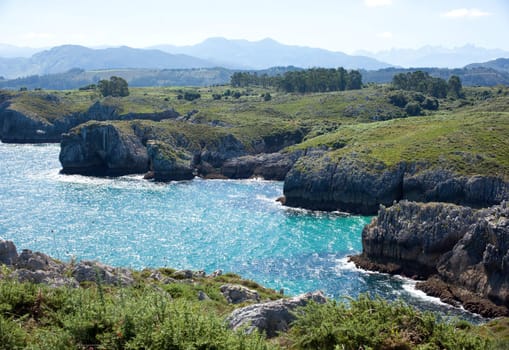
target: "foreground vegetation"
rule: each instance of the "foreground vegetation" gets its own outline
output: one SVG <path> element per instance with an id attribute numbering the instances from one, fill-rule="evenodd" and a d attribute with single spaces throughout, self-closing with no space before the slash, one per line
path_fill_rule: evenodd
<path id="1" fill-rule="evenodd" d="M 324 305 L 312 304 L 298 311 L 298 318 L 290 332 L 268 340 L 260 333 L 247 334 L 228 330 L 225 317 L 233 310 L 218 289 L 224 283 L 238 283 L 257 290 L 264 300 L 282 297 L 272 291 L 232 274 L 209 278 L 197 278 L 192 281 L 178 281 L 165 284 L 148 278 L 150 271 L 137 272 L 137 283 L 131 287 L 110 286 L 92 283 L 83 284 L 80 288 L 62 287 L 55 288 L 27 283 L 21 283 L 5 278 L 0 281 L 0 349 L 233 349 L 409 349 L 413 348 L 430 349 L 497 349 L 509 345 L 507 334 L 508 326 L 506 320 L 497 320 L 486 326 L 475 326 L 463 321 L 443 322 L 430 313 L 421 313 L 399 302 L 391 303 L 365 295 L 348 303 L 331 302 Z M 168 277 L 175 277 L 173 270 L 162 268 L 159 272 Z M 199 300 L 199 292 L 205 293 L 209 299 Z"/>

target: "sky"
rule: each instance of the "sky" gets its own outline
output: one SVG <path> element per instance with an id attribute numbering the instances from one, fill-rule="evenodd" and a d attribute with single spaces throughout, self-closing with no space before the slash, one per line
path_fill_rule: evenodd
<path id="1" fill-rule="evenodd" d="M 509 0 L 283 0 L 180 0 L 176 1 L 152 0 L 133 1 L 125 0 L 0 0 L 0 44 L 31 47 L 49 47 L 66 44 L 74 44 L 92 47 L 115 46 L 147 47 L 160 44 L 189 45 L 196 44 L 210 37 L 224 37 L 230 39 L 246 39 L 252 41 L 271 38 L 285 44 L 316 47 L 349 53 L 364 51 L 378 52 L 396 48 L 417 48 L 430 45 L 451 48 L 472 44 L 476 46 L 509 50 Z"/>

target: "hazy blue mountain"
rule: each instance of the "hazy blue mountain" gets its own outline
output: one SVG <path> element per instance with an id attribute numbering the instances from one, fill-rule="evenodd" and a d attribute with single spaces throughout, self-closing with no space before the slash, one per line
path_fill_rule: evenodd
<path id="1" fill-rule="evenodd" d="M 6 44 L 1 44 L 0 42 L 0 57 L 6 58 L 29 57 L 36 53 L 44 50 L 46 48 L 17 47 L 19 46 L 17 46 Z"/>
<path id="2" fill-rule="evenodd" d="M 171 54 L 158 50 L 137 49 L 124 46 L 116 48 L 95 49 L 74 45 L 64 45 L 37 53 L 29 58 L 0 58 L 0 75 L 9 78 L 32 75 L 41 75 L 64 72 L 76 67 L 87 70 L 93 69 L 144 68 L 161 69 L 214 67 L 214 63 L 201 59 L 182 54 Z"/>
<path id="3" fill-rule="evenodd" d="M 509 58 L 500 58 L 486 62 L 480 63 L 475 63 L 467 65 L 465 68 L 489 68 L 494 69 L 500 71 L 509 73 Z"/>
<path id="4" fill-rule="evenodd" d="M 343 67 L 349 69 L 377 69 L 389 67 L 390 65 L 372 58 L 361 56 L 353 56 L 340 52 L 334 52 L 323 49 L 298 46 L 285 45 L 269 38 L 258 41 L 236 40 L 231 40 L 223 38 L 209 38 L 201 43 L 190 46 L 161 45 L 152 47 L 171 53 L 178 53 L 190 55 L 215 62 L 220 65 L 237 68 L 254 69 L 264 69 L 276 66 L 296 66 L 304 68 L 317 67 Z"/>
<path id="5" fill-rule="evenodd" d="M 509 51 L 497 49 L 487 49 L 470 45 L 451 49 L 435 46 L 426 46 L 419 49 L 393 49 L 376 53 L 361 51 L 359 53 L 397 66 L 406 67 L 431 67 L 454 68 L 459 68 L 474 62 L 482 62 L 492 60 L 501 57 L 509 57 Z"/>

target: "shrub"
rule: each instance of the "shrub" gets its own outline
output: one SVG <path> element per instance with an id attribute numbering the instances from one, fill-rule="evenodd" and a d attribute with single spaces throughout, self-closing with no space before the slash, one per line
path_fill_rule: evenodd
<path id="1" fill-rule="evenodd" d="M 443 322 L 430 313 L 421 313 L 399 301 L 391 303 L 377 297 L 372 299 L 367 295 L 362 295 L 356 300 L 351 300 L 349 304 L 332 302 L 323 305 L 311 304 L 299 311 L 298 316 L 287 338 L 296 348 L 307 349 L 332 349 L 336 348 L 347 349 L 412 349 L 417 347 L 425 349 L 483 349 L 488 346 L 488 342 L 466 330 L 461 329 L 452 324 Z"/>
<path id="2" fill-rule="evenodd" d="M 405 108 L 405 112 L 406 112 L 408 116 L 417 116 L 421 115 L 421 107 L 419 103 L 415 102 L 410 102 L 406 104 Z"/>
<path id="3" fill-rule="evenodd" d="M 408 102 L 407 96 L 402 92 L 397 92 L 389 95 L 389 103 L 390 103 L 398 107 L 402 108 L 406 106 Z"/>
<path id="4" fill-rule="evenodd" d="M 185 92 L 183 98 L 188 101 L 192 101 L 201 98 L 201 94 L 197 92 Z"/>
<path id="5" fill-rule="evenodd" d="M 435 98 L 426 97 L 422 103 L 421 102 L 421 107 L 428 110 L 438 110 L 439 106 L 439 101 Z"/>

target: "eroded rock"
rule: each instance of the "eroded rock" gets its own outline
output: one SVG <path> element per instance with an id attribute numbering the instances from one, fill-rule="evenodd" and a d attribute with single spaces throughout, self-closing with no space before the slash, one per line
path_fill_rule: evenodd
<path id="1" fill-rule="evenodd" d="M 237 330 L 246 327 L 246 332 L 250 333 L 257 329 L 261 332 L 264 332 L 269 337 L 274 337 L 280 332 L 287 331 L 296 317 L 293 313 L 297 307 L 301 307 L 306 305 L 311 301 L 322 304 L 328 301 L 322 292 L 318 291 L 300 295 L 292 298 L 251 305 L 235 310 L 231 313 L 227 320 L 230 329 Z"/>
<path id="2" fill-rule="evenodd" d="M 233 304 L 237 304 L 247 302 L 259 302 L 260 298 L 259 293 L 255 291 L 241 285 L 231 284 L 225 284 L 220 287 L 220 290 L 226 299 L 228 303 Z"/>

